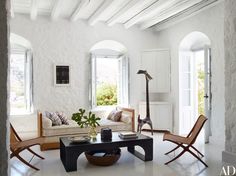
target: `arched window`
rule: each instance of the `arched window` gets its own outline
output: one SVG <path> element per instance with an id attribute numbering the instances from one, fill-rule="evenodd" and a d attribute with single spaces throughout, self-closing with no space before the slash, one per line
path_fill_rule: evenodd
<path id="1" fill-rule="evenodd" d="M 128 61 L 127 52 L 126 48 L 121 44 L 115 41 L 105 40 L 106 41 L 99 42 L 92 47 L 90 51 L 91 53 L 91 92 L 90 99 L 92 108 L 99 107 L 103 107 L 119 105 L 126 106 L 128 105 L 129 99 L 128 89 L 129 67 Z"/>
<path id="2" fill-rule="evenodd" d="M 32 68 L 33 70 L 32 63 L 32 51 L 30 43 L 25 39 L 15 34 L 11 34 L 10 37 L 11 44 L 10 61 L 10 114 L 13 115 L 17 115 L 28 114 L 32 112 L 33 111 L 32 96 Z"/>

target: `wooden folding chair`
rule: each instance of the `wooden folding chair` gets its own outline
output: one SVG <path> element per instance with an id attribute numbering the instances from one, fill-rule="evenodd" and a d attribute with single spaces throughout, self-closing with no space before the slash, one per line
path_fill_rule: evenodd
<path id="1" fill-rule="evenodd" d="M 39 145 L 43 142 L 43 138 L 36 138 L 28 140 L 22 141 L 22 140 L 17 133 L 11 124 L 10 125 L 10 149 L 12 153 L 10 154 L 10 158 L 16 157 L 22 162 L 28 166 L 36 170 L 40 170 L 34 166 L 29 163 L 31 162 L 29 162 L 24 159 L 19 155 L 23 150 L 27 150 L 38 157 L 42 159 L 44 159 L 43 157 L 36 153 L 31 149 L 29 148 L 35 145 Z"/>
<path id="2" fill-rule="evenodd" d="M 193 146 L 203 126 L 207 119 L 204 115 L 200 115 L 197 120 L 187 137 L 184 137 L 168 133 L 164 134 L 163 141 L 169 141 L 176 144 L 177 145 L 174 149 L 164 154 L 167 155 L 180 147 L 184 148 L 183 149 L 183 151 L 181 152 L 175 157 L 171 160 L 165 163 L 166 165 L 170 163 L 175 160 L 181 156 L 186 152 L 188 152 L 191 154 L 200 161 L 207 167 L 209 166 L 199 157 L 193 152 L 189 149 L 191 148 L 194 150 L 203 157 L 205 156 Z"/>

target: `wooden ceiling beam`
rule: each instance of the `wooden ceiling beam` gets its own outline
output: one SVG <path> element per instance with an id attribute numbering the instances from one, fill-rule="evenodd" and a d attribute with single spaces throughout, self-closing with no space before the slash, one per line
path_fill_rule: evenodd
<path id="1" fill-rule="evenodd" d="M 126 13 L 129 9 L 133 7 L 139 2 L 141 1 L 139 0 L 129 0 L 131 1 L 127 1 L 127 2 L 121 10 L 119 11 L 112 17 L 107 21 L 107 25 L 110 26 L 111 26 L 118 22 L 121 17 L 123 17 L 124 13 Z"/>
<path id="2" fill-rule="evenodd" d="M 158 1 L 159 0 L 141 0 L 133 1 L 131 0 L 130 3 L 126 4 L 128 5 L 122 9 L 121 10 L 120 12 L 115 15 L 110 19 L 107 22 L 108 25 L 110 26 L 114 24 L 119 22 L 124 23 L 131 19 L 138 14 L 148 7 L 154 3 Z"/>
<path id="3" fill-rule="evenodd" d="M 39 0 L 31 0 L 31 5 L 30 16 L 31 20 L 35 20 L 37 17 L 37 12 L 38 14 L 37 9 L 38 2 L 37 1 Z"/>
<path id="4" fill-rule="evenodd" d="M 78 4 L 76 9 L 72 14 L 70 18 L 71 21 L 76 21 L 79 17 L 80 13 L 81 15 L 81 10 L 86 7 L 89 3 L 89 0 L 81 0 Z"/>
<path id="5" fill-rule="evenodd" d="M 156 16 L 152 18 L 153 19 L 147 21 L 142 24 L 140 28 L 143 30 L 153 26 L 162 21 L 178 13 L 179 13 L 184 10 L 196 4 L 201 2 L 203 0 L 182 0 L 180 1 L 174 5 L 167 9 L 166 9 Z"/>
<path id="6" fill-rule="evenodd" d="M 54 0 L 54 4 L 51 14 L 51 18 L 52 20 L 56 20 L 60 15 L 60 12 L 63 6 L 62 7 L 62 2 L 64 1 L 61 0 Z"/>
<path id="7" fill-rule="evenodd" d="M 159 23 L 155 26 L 155 30 L 158 31 L 165 29 L 180 22 L 189 18 L 200 13 L 205 10 L 211 8 L 219 3 L 223 2 L 223 0 L 203 0 L 202 2 L 195 5 L 187 9 L 186 10 L 179 13 Z"/>
<path id="8" fill-rule="evenodd" d="M 153 17 L 162 11 L 162 10 L 167 8 L 173 5 L 180 0 L 160 0 L 155 2 L 145 9 L 132 18 L 124 24 L 125 28 L 129 28 L 139 22 L 142 21 L 149 19 Z"/>
<path id="9" fill-rule="evenodd" d="M 106 9 L 110 8 L 109 7 L 113 2 L 113 0 L 104 0 L 100 7 L 96 10 L 94 14 L 90 17 L 88 21 L 89 25 L 95 25 L 100 19 L 100 18 L 106 10 Z"/>

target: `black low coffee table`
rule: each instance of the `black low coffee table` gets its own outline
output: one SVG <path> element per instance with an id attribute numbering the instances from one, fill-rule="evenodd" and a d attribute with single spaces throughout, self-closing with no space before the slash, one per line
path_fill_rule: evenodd
<path id="1" fill-rule="evenodd" d="M 150 137 L 140 134 L 139 134 L 138 138 L 132 139 L 121 139 L 116 132 L 112 132 L 112 141 L 101 141 L 100 133 L 99 135 L 98 133 L 96 141 L 91 141 L 87 143 L 78 143 L 76 144 L 71 142 L 68 137 L 64 137 L 60 138 L 60 157 L 66 171 L 68 172 L 77 170 L 77 160 L 81 153 L 88 151 L 99 150 L 108 150 L 123 147 L 127 147 L 127 150 L 134 155 L 144 161 L 152 161 L 153 159 L 153 139 Z M 144 155 L 135 150 L 135 146 L 139 146 L 142 147 L 145 153 Z"/>

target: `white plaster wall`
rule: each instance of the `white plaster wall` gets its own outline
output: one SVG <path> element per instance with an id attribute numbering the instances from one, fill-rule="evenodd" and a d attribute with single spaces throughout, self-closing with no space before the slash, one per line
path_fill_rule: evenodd
<path id="1" fill-rule="evenodd" d="M 235 158 L 236 148 L 236 98 L 235 94 L 236 86 L 236 1 L 234 0 L 226 0 L 225 3 L 225 103 L 225 116 L 226 134 L 225 149 L 227 152 L 234 153 L 234 162 L 236 162 L 236 156 Z"/>
<path id="2" fill-rule="evenodd" d="M 5 0 L 1 1 L 0 2 L 0 32 L 1 36 L 0 43 L 0 98 L 0 144 L 0 176 L 4 176 L 8 175 L 8 148 L 9 144 L 8 127 L 9 123 L 8 122 L 8 117 L 7 104 L 8 106 L 7 99 L 7 83 L 8 63 L 8 32 L 6 2 Z"/>
<path id="3" fill-rule="evenodd" d="M 179 55 L 178 51 L 180 43 L 185 36 L 193 31 L 197 31 L 205 33 L 209 37 L 211 41 L 212 55 L 212 93 L 213 97 L 212 102 L 212 126 L 213 138 L 211 140 L 217 139 L 218 143 L 224 144 L 224 114 L 225 110 L 224 105 L 224 5 L 225 4 L 221 3 L 217 5 L 200 13 L 173 26 L 161 31 L 157 33 L 158 47 L 165 48 L 170 48 L 171 52 L 171 95 L 163 95 L 158 98 L 161 100 L 168 100 L 173 103 L 174 113 L 173 112 L 174 120 L 175 132 L 178 132 L 179 110 L 179 79 L 178 75 L 179 63 Z"/>
<path id="4" fill-rule="evenodd" d="M 57 110 L 63 110 L 69 114 L 78 110 L 78 108 L 83 107 L 88 108 L 89 106 L 88 96 L 89 74 L 90 70 L 89 63 L 89 49 L 96 43 L 103 40 L 115 40 L 121 43 L 127 47 L 128 53 L 130 60 L 130 102 L 131 106 L 137 109 L 140 98 L 140 85 L 139 77 L 136 73 L 139 68 L 140 62 L 141 51 L 147 49 L 156 48 L 157 43 L 156 36 L 150 31 L 141 31 L 137 28 L 133 28 L 128 30 L 124 29 L 121 25 L 116 25 L 112 27 L 108 27 L 102 23 L 98 24 L 93 27 L 89 26 L 86 22 L 81 21 L 73 22 L 66 20 L 51 21 L 50 18 L 39 17 L 34 21 L 30 20 L 29 16 L 17 15 L 11 21 L 11 32 L 22 36 L 31 42 L 34 54 L 34 101 L 35 109 L 48 110 L 54 111 Z M 54 87 L 53 82 L 53 63 L 63 63 L 72 65 L 71 76 L 71 87 Z"/>

